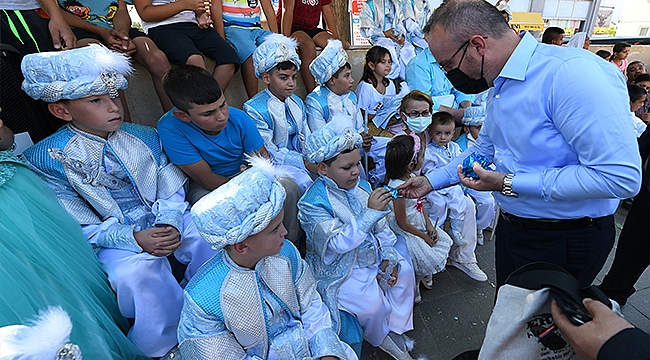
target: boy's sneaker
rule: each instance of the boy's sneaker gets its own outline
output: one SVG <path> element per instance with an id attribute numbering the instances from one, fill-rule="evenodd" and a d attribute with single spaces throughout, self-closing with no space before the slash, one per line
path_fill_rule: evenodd
<path id="1" fill-rule="evenodd" d="M 471 278 L 477 281 L 487 281 L 488 279 L 487 275 L 480 269 L 476 262 L 470 263 L 460 263 L 454 260 L 450 260 L 451 265 L 457 268 L 462 271 Z"/>
<path id="2" fill-rule="evenodd" d="M 484 240 L 483 231 L 481 230 L 480 229 L 477 233 L 477 241 L 478 245 L 484 245 Z"/>
<path id="3" fill-rule="evenodd" d="M 397 360 L 414 360 L 410 355 L 408 351 L 410 350 L 406 340 L 408 339 L 407 337 L 390 332 L 379 346 L 379 348 L 385 352 L 393 358 Z M 412 350 L 412 341 L 410 345 Z"/>
<path id="4" fill-rule="evenodd" d="M 433 287 L 433 283 L 434 283 L 432 275 L 427 275 L 429 276 L 424 277 L 421 282 L 426 289 L 431 290 Z"/>

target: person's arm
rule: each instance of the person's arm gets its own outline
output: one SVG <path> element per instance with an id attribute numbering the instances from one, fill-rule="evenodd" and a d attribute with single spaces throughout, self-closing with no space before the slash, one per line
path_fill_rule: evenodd
<path id="1" fill-rule="evenodd" d="M 55 49 L 62 49 L 63 47 L 71 49 L 76 47 L 76 38 L 63 17 L 63 10 L 61 10 L 56 0 L 39 0 L 39 2 L 48 14 L 50 16 L 50 20 L 48 26 L 52 39 L 53 44 Z"/>
<path id="2" fill-rule="evenodd" d="M 282 0 L 282 5 L 283 3 L 282 9 L 280 29 L 281 33 L 287 37 L 291 36 L 291 32 L 293 21 L 293 17 L 295 6 L 295 0 Z"/>
<path id="3" fill-rule="evenodd" d="M 214 29 L 222 36 L 222 38 L 226 39 L 222 13 L 223 11 L 222 4 L 222 0 L 212 0 L 211 12 L 211 16 L 213 24 Z"/>
<path id="4" fill-rule="evenodd" d="M 548 100 L 545 99 L 551 119 L 560 135 L 575 152 L 571 157 L 575 157 L 576 164 L 516 174 L 513 180 L 513 189 L 515 193 L 541 197 L 547 201 L 570 201 L 603 198 L 614 198 L 623 199 L 635 196 L 640 189 L 641 171 L 640 157 L 632 124 L 629 120 L 629 101 L 624 78 L 620 73 L 603 71 L 595 61 L 584 61 L 584 59 L 569 59 L 560 66 L 554 74 L 554 79 Z M 589 126 L 585 126 L 585 119 L 593 119 Z M 606 98 L 601 98 L 603 93 L 609 94 Z M 575 101 L 577 95 L 582 101 Z"/>
<path id="5" fill-rule="evenodd" d="M 419 237 L 431 246 L 433 245 L 430 237 L 422 232 L 416 228 L 408 221 L 406 213 L 406 198 L 398 198 L 393 200 L 394 212 L 397 224 L 401 228 L 405 231 Z"/>
<path id="6" fill-rule="evenodd" d="M 201 12 L 205 12 L 205 0 L 180 0 L 161 5 L 153 5 L 151 0 L 133 0 L 133 3 L 141 19 L 147 22 L 153 22 L 162 21 L 186 10 Z"/>
<path id="7" fill-rule="evenodd" d="M 267 24 L 269 28 L 270 31 L 274 33 L 278 33 L 278 27 L 275 14 L 273 7 L 273 6 L 270 0 L 260 0 L 260 4 L 265 16 L 267 20 Z"/>
<path id="8" fill-rule="evenodd" d="M 310 93 L 306 98 L 305 102 L 307 121 L 308 126 L 311 132 L 313 132 L 319 129 L 324 126 L 327 122 L 324 116 L 324 111 L 322 107 L 318 101 L 315 97 L 316 93 Z"/>
<path id="9" fill-rule="evenodd" d="M 131 27 L 131 20 L 126 4 L 123 0 L 119 0 L 118 4 L 118 8 L 113 18 L 113 25 L 114 29 L 120 32 L 128 38 L 129 31 Z"/>
<path id="10" fill-rule="evenodd" d="M 177 165 L 185 174 L 207 190 L 211 191 L 224 184 L 229 181 L 229 178 L 214 173 L 206 161 L 202 159 L 202 160 L 191 164 L 183 165 Z"/>
<path id="11" fill-rule="evenodd" d="M 341 41 L 343 49 L 348 49 L 350 45 L 348 41 L 340 38 L 336 25 L 336 21 L 330 4 L 322 5 L 322 14 L 326 24 L 327 28 L 332 34 L 333 38 L 338 39 Z"/>
<path id="12" fill-rule="evenodd" d="M 129 49 L 129 37 L 113 28 L 107 28 L 98 26 L 86 21 L 75 15 L 63 10 L 62 15 L 63 17 L 69 25 L 75 28 L 87 31 L 99 36 L 109 49 L 123 52 Z"/>

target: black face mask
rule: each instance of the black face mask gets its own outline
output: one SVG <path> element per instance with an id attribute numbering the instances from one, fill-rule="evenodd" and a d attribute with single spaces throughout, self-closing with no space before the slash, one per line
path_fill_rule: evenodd
<path id="1" fill-rule="evenodd" d="M 464 50 L 459 63 L 457 67 L 447 72 L 446 76 L 456 89 L 466 94 L 477 94 L 486 90 L 489 88 L 486 80 L 483 76 L 484 56 L 482 57 L 481 70 L 481 75 L 480 79 L 473 79 L 460 70 L 461 65 L 469 45 L 469 41 L 468 41 L 458 49 L 456 53 L 451 57 L 453 58 L 460 50 L 464 48 Z"/>

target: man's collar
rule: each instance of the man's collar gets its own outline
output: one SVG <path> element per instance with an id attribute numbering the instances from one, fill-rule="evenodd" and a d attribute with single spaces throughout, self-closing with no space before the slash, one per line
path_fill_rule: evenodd
<path id="1" fill-rule="evenodd" d="M 522 35 L 520 35 L 521 40 L 509 58 L 498 77 L 506 78 L 523 81 L 531 58 L 538 44 L 538 42 L 530 33 L 526 32 Z"/>

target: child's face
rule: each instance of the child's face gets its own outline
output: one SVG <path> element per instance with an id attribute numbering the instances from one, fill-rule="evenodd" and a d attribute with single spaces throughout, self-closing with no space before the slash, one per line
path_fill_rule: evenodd
<path id="1" fill-rule="evenodd" d="M 339 74 L 337 78 L 333 77 L 328 81 L 327 85 L 329 89 L 337 95 L 341 95 L 349 93 L 352 89 L 354 80 L 351 74 L 351 69 L 344 68 Z"/>
<path id="2" fill-rule="evenodd" d="M 627 47 L 622 50 L 622 51 L 615 54 L 617 59 L 622 60 L 626 59 L 628 56 L 631 49 L 631 47 Z"/>
<path id="3" fill-rule="evenodd" d="M 646 91 L 650 91 L 650 81 L 641 81 L 635 84 L 638 85 L 644 88 L 645 88 Z"/>
<path id="4" fill-rule="evenodd" d="M 173 114 L 186 122 L 191 122 L 209 135 L 216 135 L 226 127 L 229 115 L 229 110 L 224 94 L 214 103 L 198 105 L 192 103 L 190 109 L 186 112 L 179 110 L 174 110 Z"/>
<path id="5" fill-rule="evenodd" d="M 274 218 L 264 230 L 259 233 L 249 237 L 245 241 L 248 248 L 248 254 L 253 258 L 259 260 L 267 256 L 271 256 L 279 253 L 281 250 L 284 243 L 285 235 L 288 233 L 283 224 L 284 210 L 281 210 L 279 214 Z"/>
<path id="6" fill-rule="evenodd" d="M 380 62 L 376 63 L 369 62 L 368 65 L 378 78 L 382 78 L 387 76 L 391 72 L 392 66 L 392 62 L 391 58 L 390 53 L 386 53 Z"/>
<path id="7" fill-rule="evenodd" d="M 360 173 L 360 161 L 361 159 L 359 151 L 356 149 L 350 152 L 339 154 L 335 160 L 329 166 L 323 162 L 318 164 L 318 169 L 321 174 L 330 178 L 342 189 L 351 189 L 356 186 Z"/>
<path id="8" fill-rule="evenodd" d="M 633 102 L 630 102 L 630 107 L 632 112 L 636 111 L 637 110 L 642 107 L 646 99 L 646 96 L 648 95 L 641 95 L 643 96 L 639 99 Z"/>
<path id="9" fill-rule="evenodd" d="M 271 93 L 283 101 L 292 95 L 296 87 L 297 73 L 296 68 L 284 70 L 272 70 L 271 73 L 266 72 L 262 74 L 262 80 L 268 87 Z"/>
<path id="10" fill-rule="evenodd" d="M 122 106 L 119 98 L 111 99 L 108 94 L 104 95 L 87 97 L 79 99 L 62 102 L 52 103 L 48 105 L 49 110 L 56 116 L 66 121 L 70 121 L 79 129 L 85 132 L 99 136 L 106 139 L 109 133 L 119 130 L 122 124 L 123 112 Z"/>
<path id="11" fill-rule="evenodd" d="M 431 126 L 429 132 L 430 136 L 436 144 L 442 146 L 446 146 L 451 140 L 454 134 L 455 126 L 452 122 L 451 124 L 442 125 L 438 124 Z"/>

